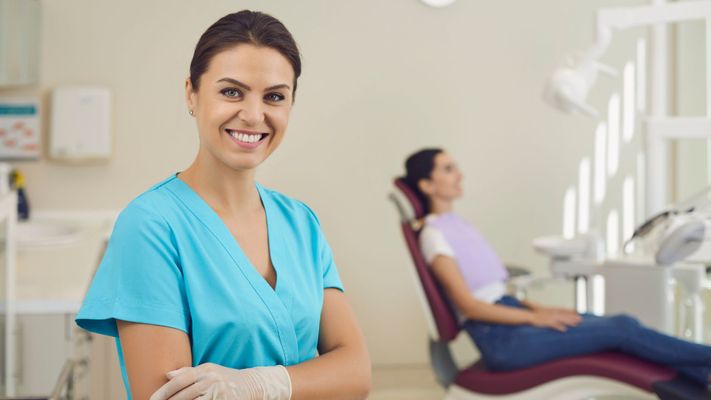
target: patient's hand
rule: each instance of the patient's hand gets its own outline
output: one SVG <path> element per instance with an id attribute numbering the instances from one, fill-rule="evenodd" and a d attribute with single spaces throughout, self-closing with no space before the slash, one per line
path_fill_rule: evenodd
<path id="1" fill-rule="evenodd" d="M 542 307 L 532 311 L 533 316 L 532 318 L 531 325 L 539 327 L 551 328 L 564 333 L 569 327 L 573 327 L 579 324 L 582 320 L 581 316 L 572 310 L 564 309 Z"/>
<path id="2" fill-rule="evenodd" d="M 549 312 L 552 312 L 565 314 L 579 316 L 579 314 L 575 310 L 567 308 L 549 307 L 543 307 L 543 309 Z"/>

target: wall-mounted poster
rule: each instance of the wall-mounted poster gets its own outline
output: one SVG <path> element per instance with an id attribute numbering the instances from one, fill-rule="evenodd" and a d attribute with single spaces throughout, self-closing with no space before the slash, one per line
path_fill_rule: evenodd
<path id="1" fill-rule="evenodd" d="M 36 159 L 40 157 L 40 139 L 41 137 L 39 127 L 39 101 L 35 99 L 0 98 L 0 159 L 10 160 L 23 159 Z"/>

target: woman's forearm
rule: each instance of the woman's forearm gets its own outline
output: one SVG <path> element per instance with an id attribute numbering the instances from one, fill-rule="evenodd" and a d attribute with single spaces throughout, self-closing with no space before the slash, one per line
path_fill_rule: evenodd
<path id="1" fill-rule="evenodd" d="M 317 399 L 350 399 L 357 400 L 366 399 L 370 390 L 371 382 L 371 368 L 367 350 L 364 348 L 348 347 L 343 346 L 332 350 L 325 354 L 300 364 L 287 367 L 292 383 L 292 400 Z"/>
<path id="2" fill-rule="evenodd" d="M 353 313 L 343 292 L 337 289 L 331 288 L 324 290 L 324 299 L 321 320 L 318 349 L 321 355 L 303 363 L 287 367 L 292 383 L 292 400 L 329 399 L 348 399 L 358 400 L 366 398 L 370 389 L 371 379 L 371 367 L 365 340 Z"/>
<path id="3" fill-rule="evenodd" d="M 474 300 L 465 307 L 462 307 L 462 313 L 469 319 L 486 322 L 493 323 L 511 325 L 516 325 L 531 324 L 533 320 L 534 316 L 533 312 L 523 309 L 519 309 L 495 304 L 491 304 L 481 301 Z"/>
<path id="4" fill-rule="evenodd" d="M 533 311 L 539 310 L 544 308 L 546 308 L 536 303 L 532 302 L 528 300 L 521 300 L 520 303 L 525 307 Z"/>

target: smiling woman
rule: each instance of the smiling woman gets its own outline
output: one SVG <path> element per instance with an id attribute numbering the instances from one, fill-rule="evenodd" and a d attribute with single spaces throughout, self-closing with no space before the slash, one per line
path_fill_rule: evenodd
<path id="1" fill-rule="evenodd" d="M 255 170 L 279 146 L 285 134 L 301 68 L 298 49 L 289 32 L 277 19 L 259 12 L 243 11 L 222 17 L 204 33 L 197 44 L 185 86 L 187 110 L 196 120 L 200 146 L 195 160 L 187 169 L 162 181 L 132 201 L 120 215 L 104 256 L 76 321 L 87 330 L 116 337 L 128 398 L 157 400 L 168 399 L 365 399 L 370 387 L 370 363 L 362 335 L 349 306 L 330 250 L 313 210 L 301 202 L 255 183 Z"/>
<path id="2" fill-rule="evenodd" d="M 287 126 L 293 98 L 291 87 L 296 78 L 294 71 L 287 58 L 273 48 L 248 44 L 239 44 L 215 54 L 209 67 L 199 79 L 199 90 L 191 78 L 186 80 L 186 93 L 188 106 L 197 120 L 201 146 L 206 151 L 199 154 L 199 161 L 208 162 L 200 157 L 210 157 L 231 170 L 253 169 L 270 155 L 282 141 Z M 191 175 L 189 169 L 185 175 Z"/>

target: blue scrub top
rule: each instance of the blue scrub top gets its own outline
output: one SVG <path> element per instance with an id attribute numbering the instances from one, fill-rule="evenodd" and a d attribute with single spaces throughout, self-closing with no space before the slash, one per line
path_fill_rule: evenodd
<path id="1" fill-rule="evenodd" d="M 88 331 L 116 337 L 122 372 L 129 397 L 130 393 L 115 320 L 166 326 L 181 330 L 189 334 L 194 366 L 209 362 L 232 368 L 298 364 L 316 356 L 324 288 L 343 289 L 330 248 L 323 235 L 316 214 L 303 203 L 256 184 L 266 214 L 270 255 L 277 277 L 275 289 L 257 272 L 219 216 L 182 180 L 173 175 L 134 199 L 118 217 L 106 251 L 76 319 L 77 324 Z"/>

